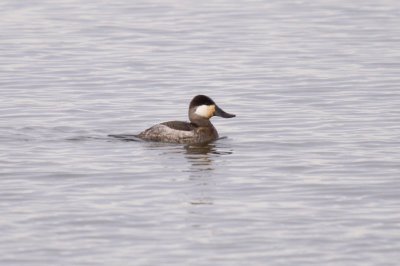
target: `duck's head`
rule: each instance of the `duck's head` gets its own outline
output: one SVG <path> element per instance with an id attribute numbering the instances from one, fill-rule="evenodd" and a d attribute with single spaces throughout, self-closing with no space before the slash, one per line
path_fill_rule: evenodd
<path id="1" fill-rule="evenodd" d="M 225 118 L 232 118 L 236 115 L 227 113 L 217 106 L 214 101 L 210 98 L 204 95 L 197 95 L 191 100 L 189 108 L 189 118 L 191 122 L 200 126 L 205 125 L 209 123 L 209 119 L 214 116 L 219 116 Z"/>

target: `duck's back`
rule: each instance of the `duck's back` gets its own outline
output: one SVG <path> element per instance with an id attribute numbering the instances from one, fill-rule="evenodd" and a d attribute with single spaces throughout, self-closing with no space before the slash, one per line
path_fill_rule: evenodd
<path id="1" fill-rule="evenodd" d="M 193 124 L 188 122 L 178 121 L 169 121 L 167 122 L 160 123 L 162 124 L 160 125 L 164 125 L 174 130 L 185 131 L 191 131 L 195 130 L 196 126 Z"/>
<path id="2" fill-rule="evenodd" d="M 190 142 L 189 140 L 194 138 L 194 133 L 195 127 L 190 123 L 179 121 L 169 121 L 159 124 L 155 125 L 144 131 L 139 134 L 138 137 L 144 140 L 153 141 L 165 142 L 176 143 L 186 143 Z"/>

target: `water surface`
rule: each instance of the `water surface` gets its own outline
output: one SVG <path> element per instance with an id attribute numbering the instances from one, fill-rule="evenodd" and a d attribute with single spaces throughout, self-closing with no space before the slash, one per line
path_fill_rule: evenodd
<path id="1" fill-rule="evenodd" d="M 175 0 L 133 1 L 5 1 L 0 2 L 0 229 L 0 261 L 2 265 L 358 265 L 398 265 L 400 246 L 400 4 L 396 1 L 262 1 L 179 1 Z M 238 115 L 232 119 L 212 118 L 223 139 L 203 147 L 118 140 L 106 136 L 110 134 L 134 134 L 156 123 L 171 120 L 186 120 L 189 99 L 198 94 L 210 95 L 225 111 Z"/>

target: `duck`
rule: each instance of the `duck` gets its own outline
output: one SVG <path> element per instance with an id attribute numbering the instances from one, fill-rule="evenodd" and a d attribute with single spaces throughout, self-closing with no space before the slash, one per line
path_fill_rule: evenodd
<path id="1" fill-rule="evenodd" d="M 209 97 L 205 95 L 196 95 L 190 102 L 188 112 L 189 122 L 179 121 L 170 121 L 157 124 L 134 136 L 142 140 L 169 143 L 192 144 L 206 144 L 214 141 L 218 139 L 219 135 L 216 129 L 210 120 L 214 116 L 218 116 L 224 118 L 234 118 L 236 115 L 228 113 L 223 110 Z"/>

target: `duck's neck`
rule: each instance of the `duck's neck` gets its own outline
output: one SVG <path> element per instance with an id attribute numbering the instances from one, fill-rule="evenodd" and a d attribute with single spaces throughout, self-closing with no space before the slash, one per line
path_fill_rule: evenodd
<path id="1" fill-rule="evenodd" d="M 213 125 L 209 119 L 190 119 L 191 123 L 193 124 L 197 127 L 213 127 Z"/>

